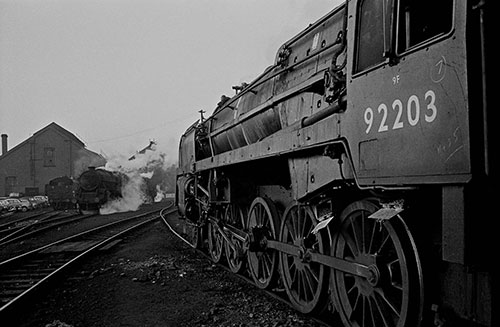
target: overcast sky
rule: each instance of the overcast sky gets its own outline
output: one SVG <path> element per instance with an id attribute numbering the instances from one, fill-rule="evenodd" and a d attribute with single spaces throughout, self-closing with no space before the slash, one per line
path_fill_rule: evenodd
<path id="1" fill-rule="evenodd" d="M 179 137 L 199 116 L 198 110 L 213 111 L 222 94 L 233 96 L 232 86 L 251 81 L 272 64 L 277 50 L 286 41 L 337 6 L 341 0 L 0 0 L 0 134 L 9 134 L 9 148 L 14 147 L 51 122 L 55 122 L 79 137 L 89 149 L 110 156 L 120 154 L 128 156 L 143 148 L 154 138 L 158 143 L 158 148 L 176 161 Z"/>

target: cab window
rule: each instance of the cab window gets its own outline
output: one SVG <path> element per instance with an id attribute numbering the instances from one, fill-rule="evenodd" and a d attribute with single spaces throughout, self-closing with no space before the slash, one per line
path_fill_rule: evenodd
<path id="1" fill-rule="evenodd" d="M 357 40 L 356 44 L 357 52 L 355 67 L 355 73 L 366 69 L 384 61 L 384 42 L 388 39 L 390 23 L 389 25 L 390 12 L 389 7 L 393 0 L 361 0 L 358 9 L 358 17 Z"/>
<path id="2" fill-rule="evenodd" d="M 453 7 L 453 0 L 399 0 L 398 25 L 398 53 L 402 52 L 437 36 L 444 34 L 450 31 L 452 27 Z"/>
<path id="3" fill-rule="evenodd" d="M 358 21 L 356 41 L 356 59 L 354 73 L 362 71 L 368 68 L 384 62 L 386 56 L 392 42 L 392 18 L 394 10 L 393 5 L 395 0 L 360 0 L 358 10 Z"/>
<path id="4" fill-rule="evenodd" d="M 394 58 L 396 53 L 400 54 L 424 42 L 449 32 L 452 28 L 453 6 L 453 0 L 362 0 L 358 1 L 355 52 L 354 73 L 358 73 L 383 62 L 387 59 Z"/>

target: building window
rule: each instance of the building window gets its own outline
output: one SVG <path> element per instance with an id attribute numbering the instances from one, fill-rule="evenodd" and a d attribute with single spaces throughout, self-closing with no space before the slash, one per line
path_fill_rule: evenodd
<path id="1" fill-rule="evenodd" d="M 52 147 L 48 147 L 44 148 L 44 166 L 48 167 L 52 166 L 55 166 L 55 149 Z"/>

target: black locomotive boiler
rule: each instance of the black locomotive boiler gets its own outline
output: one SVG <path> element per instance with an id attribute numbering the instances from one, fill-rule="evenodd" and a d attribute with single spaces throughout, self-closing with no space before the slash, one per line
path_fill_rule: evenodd
<path id="1" fill-rule="evenodd" d="M 104 169 L 97 169 L 94 167 L 90 167 L 78 177 L 78 188 L 76 192 L 76 198 L 80 210 L 85 211 L 94 212 L 99 210 L 106 202 L 122 197 L 121 189 L 124 176 L 117 172 L 108 171 Z"/>
<path id="2" fill-rule="evenodd" d="M 491 138 L 491 91 L 492 69 L 488 58 L 492 58 L 491 9 L 492 1 L 466 0 L 415 1 L 407 0 L 351 0 L 336 8 L 281 46 L 272 65 L 251 83 L 232 87 L 238 91 L 232 98 L 224 97 L 207 119 L 202 118 L 187 129 L 180 140 L 176 198 L 179 212 L 185 219 L 193 246 L 203 246 L 206 241 L 212 259 L 217 262 L 223 259 L 234 272 L 240 272 L 245 265 L 258 288 L 271 288 L 278 283 L 283 286 L 292 304 L 303 313 L 330 311 L 337 319 L 334 326 L 498 326 L 498 272 L 492 254 L 495 247 L 492 198 L 493 180 L 499 172 L 491 151 L 496 142 Z"/>

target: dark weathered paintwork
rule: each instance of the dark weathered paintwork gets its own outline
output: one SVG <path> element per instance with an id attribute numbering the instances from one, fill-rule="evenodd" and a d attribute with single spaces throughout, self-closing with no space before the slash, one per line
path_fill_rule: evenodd
<path id="1" fill-rule="evenodd" d="M 341 275 L 347 270 L 339 263 L 346 243 L 353 249 L 368 239 L 341 241 L 348 232 L 340 229 L 339 224 L 349 225 L 359 234 L 365 234 L 365 228 L 354 223 L 360 211 L 366 212 L 367 226 L 374 222 L 391 224 L 391 237 L 402 262 L 403 296 L 395 325 L 439 324 L 445 320 L 477 323 L 481 326 L 495 326 L 499 319 L 492 309 L 498 299 L 493 286 L 498 280 L 488 252 L 495 243 L 491 204 L 494 181 L 498 171 L 492 149 L 496 144 L 492 137 L 491 96 L 493 47 L 485 47 L 492 42 L 492 1 L 443 0 L 439 2 L 395 0 L 352 0 L 336 8 L 280 47 L 274 63 L 253 82 L 234 87 L 238 93 L 231 98 L 223 97 L 211 115 L 190 126 L 180 141 L 177 198 L 180 213 L 190 217 L 202 231 L 204 224 L 212 224 L 222 234 L 224 221 L 219 214 L 229 205 L 249 213 L 248 228 L 237 235 L 248 235 L 251 253 L 262 251 L 263 223 L 277 222 L 272 234 L 286 221 L 295 221 L 286 214 L 301 211 L 295 206 L 304 206 L 310 217 L 331 219 L 321 227 L 329 232 L 330 257 L 308 253 L 309 259 L 332 268 L 333 278 L 327 286 L 333 310 L 338 311 L 346 327 L 373 318 L 378 313 L 356 313 L 356 302 L 349 297 L 348 277 Z M 362 54 L 361 49 L 377 38 L 366 39 L 360 22 L 369 22 L 371 6 L 386 9 L 384 37 L 373 49 L 381 52 L 380 60 L 370 65 L 369 52 Z M 377 253 L 357 260 L 358 252 L 344 256 L 367 273 L 359 275 L 358 285 L 368 298 L 371 287 L 377 288 L 380 260 Z M 269 247 L 303 265 L 304 254 L 294 255 L 300 242 L 292 244 L 274 239 L 267 242 Z M 323 296 L 303 305 L 296 298 L 291 301 L 304 313 Z M 259 285 L 272 284 L 274 274 L 270 273 Z M 391 214 L 381 220 L 377 208 Z M 229 228 L 222 239 L 231 240 Z M 258 211 L 259 204 L 267 209 Z"/>

